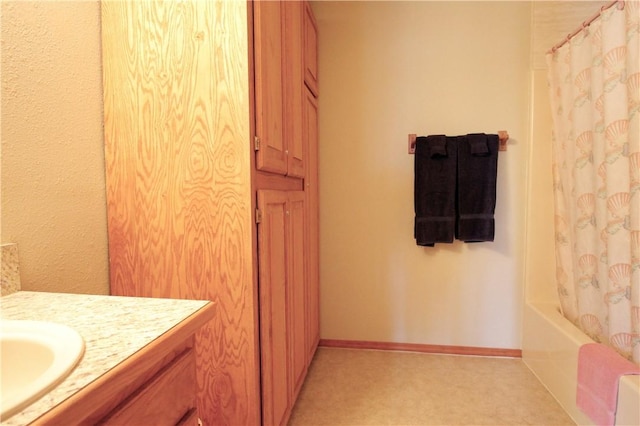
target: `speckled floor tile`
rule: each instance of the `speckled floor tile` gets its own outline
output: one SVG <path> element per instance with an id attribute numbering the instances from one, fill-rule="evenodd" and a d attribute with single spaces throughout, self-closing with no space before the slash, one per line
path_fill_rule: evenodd
<path id="1" fill-rule="evenodd" d="M 289 426 L 308 425 L 571 425 L 575 424 L 520 359 L 436 355 L 401 352 L 319 348 L 290 419 Z"/>

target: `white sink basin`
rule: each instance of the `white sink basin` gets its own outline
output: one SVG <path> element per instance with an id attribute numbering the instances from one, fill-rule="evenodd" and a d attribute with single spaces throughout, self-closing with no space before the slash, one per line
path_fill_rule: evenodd
<path id="1" fill-rule="evenodd" d="M 47 322 L 19 320 L 0 320 L 0 358 L 1 362 L 0 377 L 1 412 L 0 417 L 4 420 L 23 409 L 58 385 L 75 367 L 84 353 L 84 342 L 81 336 L 74 330 L 64 325 Z"/>

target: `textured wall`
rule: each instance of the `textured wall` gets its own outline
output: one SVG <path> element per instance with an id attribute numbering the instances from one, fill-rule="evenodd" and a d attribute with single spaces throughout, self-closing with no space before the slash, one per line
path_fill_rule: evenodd
<path id="1" fill-rule="evenodd" d="M 582 22 L 598 12 L 601 7 L 612 2 L 610 0 L 590 1 L 568 1 L 533 1 L 533 8 L 532 31 L 532 60 L 534 69 L 546 69 L 545 55 L 548 50 L 563 40 L 566 36 L 574 31 L 580 26 Z"/>
<path id="2" fill-rule="evenodd" d="M 520 348 L 520 323 L 524 285 L 524 234 L 529 133 L 530 4 L 525 2 L 314 2 L 320 37 L 320 100 L 321 336 L 326 339 L 364 340 L 500 348 Z M 507 152 L 499 154 L 496 242 L 472 244 L 439 244 L 434 248 L 417 247 L 413 238 L 413 156 L 407 154 L 407 134 L 461 134 L 484 131 L 494 133 L 505 128 L 513 138 Z"/>
<path id="3" fill-rule="evenodd" d="M 2 243 L 14 242 L 19 244 L 22 290 L 32 290 L 108 294 L 108 272 L 102 119 L 102 98 L 100 44 L 100 7 L 98 1 L 64 2 L 3 2 L 1 6 L 2 66 L 2 102 L 1 106 L 2 146 Z"/>

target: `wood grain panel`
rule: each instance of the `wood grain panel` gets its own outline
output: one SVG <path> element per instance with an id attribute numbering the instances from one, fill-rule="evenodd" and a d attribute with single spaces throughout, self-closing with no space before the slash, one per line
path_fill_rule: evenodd
<path id="1" fill-rule="evenodd" d="M 198 426 L 199 424 L 199 418 L 198 414 L 197 409 L 193 409 L 188 413 L 178 422 L 176 426 Z"/>
<path id="2" fill-rule="evenodd" d="M 254 334 L 256 302 L 252 285 L 252 236 L 249 140 L 250 118 L 249 107 L 247 2 L 212 2 L 190 1 L 176 2 L 104 1 L 103 6 L 103 29 L 107 194 L 112 294 L 207 299 L 217 302 L 219 313 L 214 321 L 198 334 L 198 358 L 199 414 L 207 424 L 259 424 L 259 387 L 256 362 L 257 344 Z"/>
<path id="3" fill-rule="evenodd" d="M 103 74 L 106 190 L 108 225 L 108 239 L 110 270 L 110 286 L 112 294 L 128 296 L 143 293 L 135 278 L 137 242 L 135 227 L 135 192 L 136 158 L 135 145 L 127 142 L 131 135 L 135 135 L 137 131 L 134 116 L 126 113 L 135 110 L 133 87 L 129 84 L 123 84 L 129 80 L 129 69 L 125 66 L 121 66 L 122 61 L 121 54 L 127 51 L 122 49 L 122 44 L 127 42 L 122 36 L 126 28 L 126 20 L 120 20 L 117 12 L 107 3 L 102 3 L 102 36 Z"/>

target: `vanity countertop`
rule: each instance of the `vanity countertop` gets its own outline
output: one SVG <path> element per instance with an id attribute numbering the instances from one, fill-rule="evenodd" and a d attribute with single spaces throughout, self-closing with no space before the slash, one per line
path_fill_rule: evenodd
<path id="1" fill-rule="evenodd" d="M 24 425 L 30 423 L 80 390 L 161 336 L 181 322 L 206 307 L 210 310 L 207 320 L 213 316 L 211 302 L 205 301 L 72 294 L 18 291 L 19 292 L 0 298 L 0 315 L 1 319 L 48 321 L 66 325 L 77 331 L 85 340 L 85 352 L 78 365 L 67 378 L 47 394 L 20 412 L 3 421 L 1 425 Z"/>

